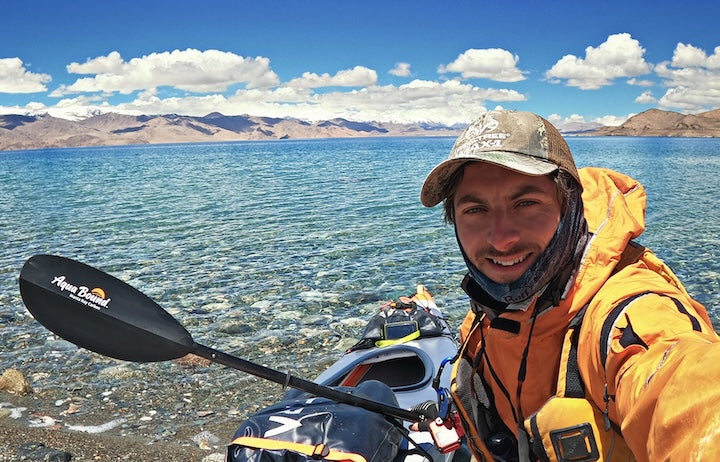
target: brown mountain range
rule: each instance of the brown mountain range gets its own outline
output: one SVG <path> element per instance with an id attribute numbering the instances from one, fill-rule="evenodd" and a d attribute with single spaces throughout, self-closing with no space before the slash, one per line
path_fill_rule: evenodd
<path id="1" fill-rule="evenodd" d="M 174 115 L 137 116 L 109 113 L 74 121 L 48 116 L 0 115 L 0 151 L 62 147 L 199 142 L 212 142 L 252 140 L 393 136 L 457 136 L 463 127 L 451 127 L 438 124 L 399 124 L 372 122 L 354 122 L 339 118 L 320 122 L 309 122 L 297 119 L 248 116 L 230 116 L 214 113 L 201 117 Z M 569 135 L 618 136 L 711 137 L 720 137 L 720 109 L 691 115 L 652 109 L 632 117 L 620 126 L 598 128 L 589 124 L 585 127 L 559 127 L 562 132 Z"/>
<path id="2" fill-rule="evenodd" d="M 202 117 L 175 115 L 137 116 L 108 113 L 74 121 L 47 116 L 0 115 L 0 150 L 15 150 L 64 147 L 199 142 L 212 142 L 252 140 L 356 137 L 379 136 L 456 136 L 462 128 L 428 124 L 405 124 L 353 122 L 341 118 L 313 123 L 291 118 L 277 118 L 246 116 L 227 116 L 217 113 L 212 113 Z"/>
<path id="3" fill-rule="evenodd" d="M 671 137 L 720 137 L 720 109 L 702 113 L 688 115 L 675 112 L 652 109 L 643 112 L 632 117 L 618 127 L 605 127 L 586 133 L 596 136 L 648 136 Z"/>

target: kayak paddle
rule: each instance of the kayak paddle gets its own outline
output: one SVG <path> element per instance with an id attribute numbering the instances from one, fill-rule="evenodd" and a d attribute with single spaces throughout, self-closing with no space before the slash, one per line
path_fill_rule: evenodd
<path id="1" fill-rule="evenodd" d="M 426 416 L 416 411 L 407 410 L 381 403 L 299 378 L 222 352 L 195 342 L 188 331 L 172 316 L 146 295 L 124 282 L 93 267 L 64 257 L 51 255 L 34 255 L 24 264 L 19 277 L 20 292 L 25 305 L 34 318 L 55 334 L 81 347 L 109 357 L 133 362 L 151 362 L 177 359 L 190 353 L 267 380 L 304 391 L 314 395 L 408 421 L 425 421 Z"/>

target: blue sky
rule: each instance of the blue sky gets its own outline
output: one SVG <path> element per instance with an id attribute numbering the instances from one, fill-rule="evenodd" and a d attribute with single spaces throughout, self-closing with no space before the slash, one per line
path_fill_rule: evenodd
<path id="1" fill-rule="evenodd" d="M 0 12 L 0 114 L 48 114 L 74 119 L 102 112 L 203 115 L 212 112 L 321 120 L 337 117 L 364 121 L 466 123 L 483 110 L 498 107 L 534 111 L 559 124 L 575 121 L 615 125 L 649 108 L 695 113 L 720 108 L 720 2 L 703 0 L 669 1 L 465 1 L 383 0 L 135 1 L 26 1 L 3 2 Z"/>

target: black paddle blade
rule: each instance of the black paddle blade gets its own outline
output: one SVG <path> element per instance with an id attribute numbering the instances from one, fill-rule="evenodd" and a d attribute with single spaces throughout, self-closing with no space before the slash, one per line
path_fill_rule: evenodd
<path id="1" fill-rule="evenodd" d="M 123 360 L 141 362 L 163 361 L 182 357 L 192 350 L 194 342 L 186 329 L 150 298 L 122 281 L 90 266 L 63 257 L 50 255 L 37 255 L 30 258 L 22 268 L 19 281 L 21 295 L 25 305 L 34 318 L 51 331 L 76 345 L 103 355 Z"/>

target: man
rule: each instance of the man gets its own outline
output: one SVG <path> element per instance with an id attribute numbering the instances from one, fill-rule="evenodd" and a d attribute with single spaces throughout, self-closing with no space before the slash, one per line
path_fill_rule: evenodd
<path id="1" fill-rule="evenodd" d="M 630 177 L 607 169 L 589 168 L 577 170 L 569 148 L 559 132 L 547 120 L 528 112 L 490 111 L 472 123 L 457 140 L 447 160 L 435 167 L 424 182 L 420 201 L 430 208 L 444 201 L 446 221 L 453 224 L 460 249 L 469 271 L 462 286 L 471 298 L 471 307 L 460 329 L 463 346 L 454 370 L 452 393 L 468 437 L 468 444 L 478 460 L 720 460 L 720 342 L 704 308 L 690 297 L 675 276 L 653 253 L 631 241 L 644 231 L 645 193 L 643 187 Z"/>

